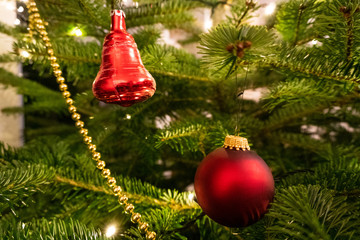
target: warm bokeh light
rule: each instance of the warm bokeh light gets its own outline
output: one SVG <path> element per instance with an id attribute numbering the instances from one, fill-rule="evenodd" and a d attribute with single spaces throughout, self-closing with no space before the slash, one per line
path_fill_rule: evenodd
<path id="1" fill-rule="evenodd" d="M 14 22 L 15 25 L 20 25 L 21 21 L 18 19 L 17 18 Z"/>
<path id="2" fill-rule="evenodd" d="M 21 13 L 24 12 L 24 7 L 21 6 L 16 10 Z"/>
<path id="3" fill-rule="evenodd" d="M 30 57 L 30 53 L 25 50 L 21 50 L 20 52 L 20 56 L 21 56 L 25 58 L 29 58 Z"/>
<path id="4" fill-rule="evenodd" d="M 193 193 L 191 193 L 188 195 L 188 199 L 191 201 L 193 201 L 195 196 Z"/>
<path id="5" fill-rule="evenodd" d="M 276 7 L 276 3 L 272 2 L 268 4 L 265 8 L 265 15 L 272 15 L 275 11 Z"/>
<path id="6" fill-rule="evenodd" d="M 117 231 L 116 227 L 114 226 L 116 225 L 111 225 L 107 227 L 105 235 L 107 236 L 105 237 L 110 237 L 114 236 Z"/>
<path id="7" fill-rule="evenodd" d="M 75 36 L 79 37 L 83 35 L 83 33 L 80 28 L 76 27 L 74 27 L 69 33 L 69 35 L 74 36 Z"/>

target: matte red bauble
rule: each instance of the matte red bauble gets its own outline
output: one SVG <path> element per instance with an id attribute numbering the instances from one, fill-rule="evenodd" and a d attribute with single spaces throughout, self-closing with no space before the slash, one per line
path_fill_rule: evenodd
<path id="1" fill-rule="evenodd" d="M 132 36 L 126 32 L 125 17 L 125 13 L 120 10 L 114 10 L 111 12 L 112 18 L 112 25 L 110 33 L 105 38 L 102 53 L 102 61 L 100 69 L 94 82 L 93 83 L 93 95 L 99 100 L 108 103 L 112 103 L 127 107 L 139 102 L 142 102 L 153 96 L 156 88 L 156 84 L 154 79 L 151 75 L 145 68 L 143 64 L 136 44 Z"/>
<path id="2" fill-rule="evenodd" d="M 196 172 L 194 185 L 197 198 L 199 204 L 205 213 L 216 222 L 229 227 L 244 227 L 252 224 L 262 218 L 274 196 L 274 182 L 272 174 L 266 163 L 254 152 L 249 150 L 247 139 L 235 136 L 226 136 L 224 148 L 219 148 L 209 154 L 201 163 Z"/>

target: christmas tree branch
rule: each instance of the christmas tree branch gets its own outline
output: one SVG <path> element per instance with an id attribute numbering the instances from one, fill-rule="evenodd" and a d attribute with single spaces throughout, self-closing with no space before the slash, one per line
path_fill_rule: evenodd
<path id="1" fill-rule="evenodd" d="M 101 64 L 101 59 L 97 58 L 92 58 L 75 56 L 73 55 L 74 56 L 63 55 L 56 53 L 56 55 L 57 59 L 58 59 L 71 62 L 79 62 L 88 63 Z M 28 49 L 30 50 L 26 50 L 33 56 L 39 57 L 43 57 L 45 58 L 49 55 L 45 52 L 39 52 L 34 50 Z M 21 49 L 17 48 L 14 50 L 18 51 Z"/>
<path id="2" fill-rule="evenodd" d="M 207 77 L 194 76 L 166 71 L 160 70 L 153 68 L 149 67 L 147 68 L 152 74 L 156 74 L 168 77 L 179 79 L 185 79 L 195 81 L 209 81 L 211 80 Z M 57 59 L 70 62 L 77 62 L 88 63 L 101 64 L 101 59 L 97 58 L 93 58 L 74 56 L 62 55 L 57 53 L 56 55 Z M 47 57 L 47 54 L 44 52 L 40 52 L 34 51 L 29 49 L 28 51 L 32 56 L 43 57 Z"/>
<path id="3" fill-rule="evenodd" d="M 204 212 L 200 212 L 202 213 L 200 214 L 194 218 L 192 219 L 188 222 L 182 227 L 175 229 L 169 230 L 165 232 L 164 233 L 164 234 L 169 235 L 170 235 L 176 232 L 179 232 L 188 228 L 195 224 L 196 222 L 197 221 L 204 217 L 206 214 Z"/>
<path id="4" fill-rule="evenodd" d="M 241 24 L 243 19 L 244 19 L 251 9 L 253 9 L 255 5 L 252 0 L 248 1 L 250 2 L 246 1 L 246 8 L 242 15 L 241 16 L 238 20 L 236 25 L 237 29 Z"/>
<path id="5" fill-rule="evenodd" d="M 293 44 L 293 46 L 296 46 L 298 42 L 300 26 L 301 22 L 302 14 L 303 16 L 303 12 L 305 9 L 307 7 L 302 4 L 300 4 L 298 14 L 296 23 L 295 38 Z"/>
<path id="6" fill-rule="evenodd" d="M 166 201 L 154 198 L 133 193 L 125 192 L 123 191 L 122 193 L 127 195 L 130 199 L 132 199 L 134 203 L 144 203 L 152 205 L 156 205 L 160 207 L 168 207 L 175 210 L 180 211 L 192 209 L 193 209 L 197 208 L 194 206 L 186 205 L 174 202 L 173 201 L 170 203 Z M 59 175 L 55 175 L 55 181 L 60 183 L 64 183 L 72 186 L 81 188 L 95 192 L 99 192 L 104 193 L 108 195 L 114 195 L 111 191 L 105 188 L 100 186 L 96 186 L 79 181 L 77 181 Z"/>
<path id="7" fill-rule="evenodd" d="M 180 79 L 186 79 L 196 81 L 209 81 L 210 79 L 206 77 L 194 76 L 187 75 L 176 73 L 159 70 L 158 70 L 154 68 L 148 68 L 148 69 L 151 73 L 158 74 L 164 76 Z"/>
<path id="8" fill-rule="evenodd" d="M 351 9 L 344 6 L 340 8 L 340 10 L 343 14 L 344 17 L 346 21 L 347 30 L 346 31 L 347 42 L 346 43 L 346 56 L 348 61 L 350 61 L 352 58 L 353 54 L 352 47 L 353 49 L 354 35 L 354 27 L 353 14 L 351 13 Z"/>
<path id="9" fill-rule="evenodd" d="M 281 128 L 288 124 L 288 123 L 298 125 L 294 120 L 299 119 L 302 117 L 308 116 L 313 113 L 318 113 L 322 110 L 328 108 L 330 103 L 325 103 L 313 106 L 303 105 L 304 106 L 298 105 L 295 109 L 294 106 L 286 109 L 282 109 L 278 110 L 284 112 L 279 112 L 268 119 L 266 123 L 262 128 L 263 130 L 270 131 Z M 359 93 L 353 93 L 355 94 L 339 97 L 331 103 L 334 106 L 343 106 L 353 102 L 354 100 L 359 98 Z M 260 134 L 261 131 L 258 131 L 253 134 Z"/>
<path id="10" fill-rule="evenodd" d="M 314 76 L 314 77 L 333 80 L 341 82 L 349 82 L 360 83 L 360 78 L 350 76 L 334 74 L 328 74 L 324 72 L 312 70 L 304 67 L 298 66 L 293 65 L 288 63 L 282 63 L 279 61 L 273 60 L 275 61 L 269 60 L 263 60 L 259 61 L 243 61 L 237 64 L 239 66 L 247 66 L 251 65 L 257 67 L 268 67 L 276 69 L 284 69 L 289 70 L 292 72 L 297 73 Z"/>
<path id="11" fill-rule="evenodd" d="M 357 190 L 348 191 L 344 191 L 336 193 L 337 196 L 344 196 L 355 197 L 359 197 L 360 195 L 360 190 L 356 189 Z"/>
<path id="12" fill-rule="evenodd" d="M 93 20 L 96 25 L 104 26 L 107 25 L 103 22 L 104 23 L 100 23 L 96 16 L 90 7 L 88 7 L 88 4 L 83 0 L 78 0 L 80 6 L 82 6 L 87 15 Z"/>

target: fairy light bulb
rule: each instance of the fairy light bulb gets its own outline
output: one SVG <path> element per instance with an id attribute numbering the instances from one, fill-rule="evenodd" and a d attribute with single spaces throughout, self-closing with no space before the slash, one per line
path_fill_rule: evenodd
<path id="1" fill-rule="evenodd" d="M 107 227 L 105 235 L 107 236 L 105 237 L 110 237 L 114 236 L 117 231 L 116 227 L 115 225 L 111 225 Z"/>
<path id="2" fill-rule="evenodd" d="M 30 57 L 30 53 L 25 50 L 21 50 L 20 52 L 20 56 L 21 56 L 25 58 L 29 58 Z"/>
<path id="3" fill-rule="evenodd" d="M 69 35 L 74 36 L 75 36 L 79 37 L 83 35 L 83 34 L 82 30 L 78 27 L 74 27 L 69 33 Z"/>
<path id="4" fill-rule="evenodd" d="M 191 201 L 193 201 L 195 196 L 193 193 L 191 193 L 188 195 L 188 199 Z"/>

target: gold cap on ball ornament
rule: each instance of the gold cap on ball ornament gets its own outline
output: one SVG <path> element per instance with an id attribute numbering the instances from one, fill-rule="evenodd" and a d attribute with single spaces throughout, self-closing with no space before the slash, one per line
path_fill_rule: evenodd
<path id="1" fill-rule="evenodd" d="M 227 135 L 224 142 L 224 148 L 240 150 L 250 150 L 250 145 L 249 147 L 248 141 L 246 138 L 238 136 L 231 135 Z"/>

